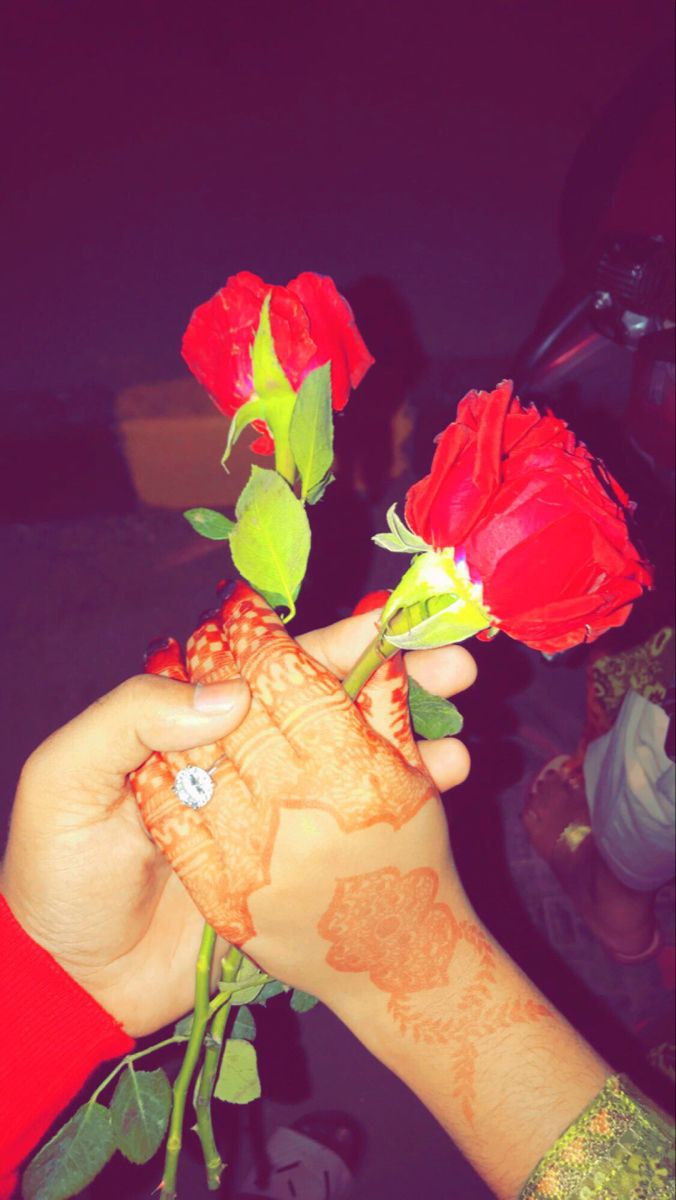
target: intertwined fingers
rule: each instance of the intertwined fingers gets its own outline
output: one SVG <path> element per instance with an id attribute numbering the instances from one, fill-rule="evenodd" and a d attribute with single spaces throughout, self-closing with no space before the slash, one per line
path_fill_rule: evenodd
<path id="1" fill-rule="evenodd" d="M 243 723 L 219 742 L 188 755 L 153 756 L 132 780 L 141 810 L 149 829 L 211 923 L 229 940 L 241 944 L 255 933 L 248 908 L 250 893 L 270 881 L 270 865 L 281 808 L 314 808 L 329 812 L 345 833 L 382 822 L 399 829 L 435 792 L 418 756 L 408 725 L 405 682 L 401 661 L 386 665 L 363 697 L 364 712 L 377 728 L 368 724 L 331 673 L 309 656 L 290 638 L 276 614 L 248 586 L 239 583 L 217 618 L 206 621 L 188 642 L 188 671 L 191 682 L 213 682 L 240 674 L 250 685 L 253 703 Z M 204 808 L 194 812 L 181 804 L 172 787 L 176 770 L 188 763 L 214 769 L 215 794 Z M 161 671 L 178 669 L 175 658 L 148 665 Z"/>
<path id="2" fill-rule="evenodd" d="M 410 737 L 401 663 L 387 670 L 365 698 L 380 728 L 369 725 L 330 671 L 311 658 L 288 635 L 278 617 L 256 593 L 240 583 L 222 612 L 237 669 L 249 684 L 254 697 L 253 710 L 259 700 L 268 715 L 268 727 L 275 726 L 287 746 L 285 774 L 274 773 L 264 758 L 254 770 L 254 759 L 246 739 L 248 720 L 227 740 L 229 755 L 234 739 L 244 740 L 244 755 L 235 751 L 233 757 L 255 793 L 274 787 L 282 792 L 281 803 L 287 807 L 311 807 L 330 812 L 343 830 L 349 832 L 384 820 L 397 829 L 408 820 L 433 791 Z"/>

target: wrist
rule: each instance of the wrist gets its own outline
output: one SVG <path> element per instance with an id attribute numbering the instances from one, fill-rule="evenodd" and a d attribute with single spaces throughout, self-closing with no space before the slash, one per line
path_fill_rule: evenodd
<path id="1" fill-rule="evenodd" d="M 540 1159 L 570 1123 L 597 1096 L 610 1070 L 549 1004 L 482 927 L 466 898 L 455 885 L 444 897 L 456 924 L 444 981 L 429 987 L 416 987 L 414 977 L 403 968 L 401 978 L 405 986 L 382 989 L 372 979 L 339 987 L 327 1003 L 368 1049 L 419 1097 L 499 1196 L 514 1196 Z M 435 947 L 429 943 L 425 954 L 433 964 Z M 511 1146 L 509 1160 L 495 1148 Z M 431 913 L 431 926 L 439 915 Z"/>
<path id="2" fill-rule="evenodd" d="M 333 985 L 325 1001 L 335 1014 L 381 1061 L 399 1073 L 409 1055 L 416 1057 L 418 1043 L 441 1040 L 467 1006 L 468 991 L 482 996 L 495 972 L 495 956 L 504 954 L 490 938 L 479 921 L 457 878 L 449 872 L 425 912 L 402 912 L 403 920 L 416 922 L 388 952 L 374 953 L 370 945 L 373 967 L 357 973 L 343 969 L 332 970 Z M 330 949 L 327 963 L 335 967 L 335 956 Z"/>

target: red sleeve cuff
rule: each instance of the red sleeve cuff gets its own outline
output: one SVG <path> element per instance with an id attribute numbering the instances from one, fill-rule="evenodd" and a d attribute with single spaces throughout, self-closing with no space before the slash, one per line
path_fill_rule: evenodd
<path id="1" fill-rule="evenodd" d="M 16 1180 L 16 1168 L 35 1146 L 62 1109 L 77 1094 L 91 1072 L 105 1060 L 122 1056 L 132 1050 L 135 1044 L 118 1023 L 39 946 L 16 921 L 4 898 L 0 896 L 0 1024 L 3 1044 L 0 1059 L 0 1200 L 10 1195 Z"/>

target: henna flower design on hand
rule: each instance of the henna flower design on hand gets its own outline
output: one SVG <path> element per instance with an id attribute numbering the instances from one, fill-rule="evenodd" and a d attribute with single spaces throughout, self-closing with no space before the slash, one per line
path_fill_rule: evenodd
<path id="1" fill-rule="evenodd" d="M 489 941 L 478 925 L 468 920 L 457 921 L 449 906 L 436 900 L 439 884 L 437 872 L 424 866 L 402 874 L 398 868 L 390 867 L 338 881 L 331 905 L 317 927 L 321 936 L 332 943 L 327 955 L 327 963 L 340 972 L 367 972 L 375 987 L 389 994 L 387 1009 L 402 1033 L 423 1044 L 453 1044 L 453 1092 L 461 1101 L 464 1114 L 470 1125 L 474 1117 L 475 1073 L 478 1040 L 519 1023 L 528 1023 L 550 1015 L 548 1008 L 531 999 L 497 1004 L 491 1003 L 491 990 L 496 981 L 496 955 Z M 413 993 L 432 992 L 449 985 L 451 964 L 456 977 L 467 978 L 467 984 L 445 1012 L 436 997 L 412 1000 Z"/>
<path id="2" fill-rule="evenodd" d="M 319 933 L 332 943 L 326 961 L 337 970 L 354 972 L 367 971 L 376 987 L 389 993 L 410 993 L 447 984 L 449 966 L 459 935 L 459 928 L 448 906 L 434 902 L 438 887 L 437 873 L 428 868 L 420 868 L 403 875 L 398 869 L 391 867 L 365 875 L 339 881 L 331 908 L 319 925 Z"/>

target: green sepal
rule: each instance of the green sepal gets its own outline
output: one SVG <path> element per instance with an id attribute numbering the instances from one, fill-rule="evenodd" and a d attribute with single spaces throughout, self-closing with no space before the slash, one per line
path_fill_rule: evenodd
<path id="1" fill-rule="evenodd" d="M 225 1045 L 214 1093 L 216 1098 L 230 1103 L 244 1105 L 261 1097 L 261 1086 L 258 1071 L 256 1049 L 252 1043 L 245 1040 L 229 1038 Z"/>
<path id="2" fill-rule="evenodd" d="M 416 681 L 409 677 L 408 686 L 409 686 L 408 699 L 412 726 L 416 734 L 425 739 L 437 739 L 458 734 L 463 728 L 463 718 L 453 703 L 441 697 L 433 695 L 420 686 Z"/>
<path id="3" fill-rule="evenodd" d="M 77 1195 L 95 1178 L 113 1155 L 116 1148 L 110 1112 L 105 1106 L 89 1102 L 80 1107 L 74 1115 L 38 1153 L 29 1164 L 23 1175 L 22 1184 L 22 1200 L 64 1200 Z"/>
<path id="4" fill-rule="evenodd" d="M 296 395 L 283 370 L 275 349 L 270 320 L 270 306 L 271 292 L 263 302 L 259 324 L 251 351 L 252 373 L 254 399 L 260 401 L 262 409 L 255 419 L 263 419 L 268 427 L 275 445 L 276 462 L 287 461 L 289 453 L 290 426 L 296 400 Z M 294 470 L 290 469 L 290 482 Z"/>
<path id="5" fill-rule="evenodd" d="M 225 468 L 235 443 L 245 428 L 254 421 L 266 419 L 264 402 L 259 396 L 254 396 L 236 411 L 229 426 L 227 442 L 220 464 Z"/>
<path id="6" fill-rule="evenodd" d="M 412 532 L 397 515 L 395 502 L 388 511 L 386 517 L 390 532 L 374 535 L 372 541 L 378 546 L 393 552 L 412 554 L 417 554 L 432 549 L 422 538 Z"/>
<path id="7" fill-rule="evenodd" d="M 237 523 L 229 542 L 234 564 L 242 576 L 275 607 L 283 605 L 288 609 L 288 620 L 295 614 L 295 601 L 306 571 L 311 539 L 309 522 L 303 506 L 284 479 L 275 471 L 253 466 L 250 478 L 238 500 L 236 508 Z"/>
<path id="8" fill-rule="evenodd" d="M 183 515 L 191 526 L 199 535 L 208 539 L 217 541 L 228 540 L 236 523 L 217 511 L 207 508 L 199 507 L 184 511 Z"/>
<path id="9" fill-rule="evenodd" d="M 128 1160 L 136 1164 L 144 1164 L 153 1157 L 160 1145 L 167 1127 L 171 1107 L 172 1093 L 168 1078 L 162 1069 L 150 1071 L 136 1071 L 129 1065 L 122 1075 L 115 1090 L 110 1107 L 114 1135 L 117 1147 Z"/>
<path id="10" fill-rule="evenodd" d="M 324 483 L 324 490 L 328 483 L 327 476 L 333 461 L 333 422 L 330 362 L 311 371 L 304 379 L 298 392 L 290 423 L 290 445 L 301 479 L 301 499 L 305 501 Z M 321 497 L 317 495 L 313 502 Z"/>
<path id="11" fill-rule="evenodd" d="M 252 347 L 251 354 L 253 391 L 257 397 L 266 400 L 295 400 L 295 393 L 284 372 L 275 349 L 270 320 L 270 309 L 271 293 L 268 293 L 263 302 L 259 323 Z"/>
<path id="12" fill-rule="evenodd" d="M 298 1013 L 304 1013 L 310 1011 L 319 1004 L 319 1000 L 312 995 L 299 989 L 294 989 L 290 999 L 290 1005 L 293 1010 Z"/>
<path id="13" fill-rule="evenodd" d="M 481 585 L 471 582 L 465 562 L 455 562 L 453 547 L 439 551 L 429 550 L 416 556 L 408 570 L 390 596 L 381 616 L 381 628 L 390 642 L 401 649 L 428 649 L 462 641 L 491 625 L 491 616 L 484 606 Z M 408 617 L 408 629 L 394 632 L 387 625 L 401 611 Z"/>

